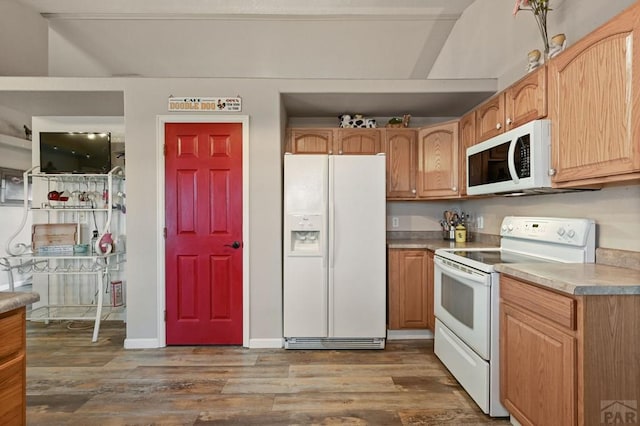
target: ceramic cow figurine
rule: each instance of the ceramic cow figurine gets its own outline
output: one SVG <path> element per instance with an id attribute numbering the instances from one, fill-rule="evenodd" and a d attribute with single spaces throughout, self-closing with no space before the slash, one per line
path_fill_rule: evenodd
<path id="1" fill-rule="evenodd" d="M 377 127 L 375 119 L 365 118 L 361 115 L 357 114 L 352 117 L 348 114 L 343 114 L 338 117 L 340 121 L 339 128 L 373 128 Z"/>

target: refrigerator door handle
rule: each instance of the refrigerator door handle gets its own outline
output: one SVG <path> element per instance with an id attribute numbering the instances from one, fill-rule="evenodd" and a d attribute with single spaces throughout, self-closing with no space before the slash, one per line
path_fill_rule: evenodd
<path id="1" fill-rule="evenodd" d="M 330 235 L 329 239 L 330 243 L 329 252 L 329 260 L 330 268 L 334 268 L 335 252 L 335 212 L 334 185 L 334 176 L 333 171 L 331 166 L 329 172 L 329 186 L 328 190 L 329 194 L 329 230 L 328 234 Z"/>

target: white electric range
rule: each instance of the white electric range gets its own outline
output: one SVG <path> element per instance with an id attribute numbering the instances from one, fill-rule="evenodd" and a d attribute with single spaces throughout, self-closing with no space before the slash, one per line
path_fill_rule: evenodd
<path id="1" fill-rule="evenodd" d="M 504 263 L 537 263 L 542 262 L 593 263 L 595 259 L 595 224 L 593 220 L 573 218 L 522 217 L 508 216 L 503 219 L 500 233 L 501 241 L 499 248 L 449 248 L 439 249 L 435 251 L 434 290 L 436 324 L 434 342 L 435 353 L 484 412 L 492 416 L 509 416 L 499 399 L 499 294 L 500 276 L 493 265 Z"/>

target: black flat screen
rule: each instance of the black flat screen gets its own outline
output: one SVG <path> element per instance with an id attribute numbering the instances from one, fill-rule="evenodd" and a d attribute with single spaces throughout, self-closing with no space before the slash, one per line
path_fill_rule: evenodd
<path id="1" fill-rule="evenodd" d="M 41 132 L 39 136 L 40 140 L 40 165 L 42 173 L 75 173 L 94 174 L 108 173 L 111 168 L 111 133 L 85 132 Z"/>

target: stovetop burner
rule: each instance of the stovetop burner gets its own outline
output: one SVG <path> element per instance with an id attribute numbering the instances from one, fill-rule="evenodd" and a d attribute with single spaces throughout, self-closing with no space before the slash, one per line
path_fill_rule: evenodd
<path id="1" fill-rule="evenodd" d="M 576 262 L 581 263 L 595 261 L 595 222 L 588 219 L 521 217 L 509 216 L 504 218 L 501 228 L 501 243 L 499 248 L 445 248 L 436 250 L 435 255 L 481 271 L 490 273 L 495 272 L 494 265 L 502 263 Z"/>
<path id="2" fill-rule="evenodd" d="M 549 260 L 538 257 L 524 255 L 500 250 L 501 249 L 483 249 L 479 250 L 451 250 L 452 254 L 488 265 L 493 265 L 503 263 L 532 263 L 549 262 Z"/>

